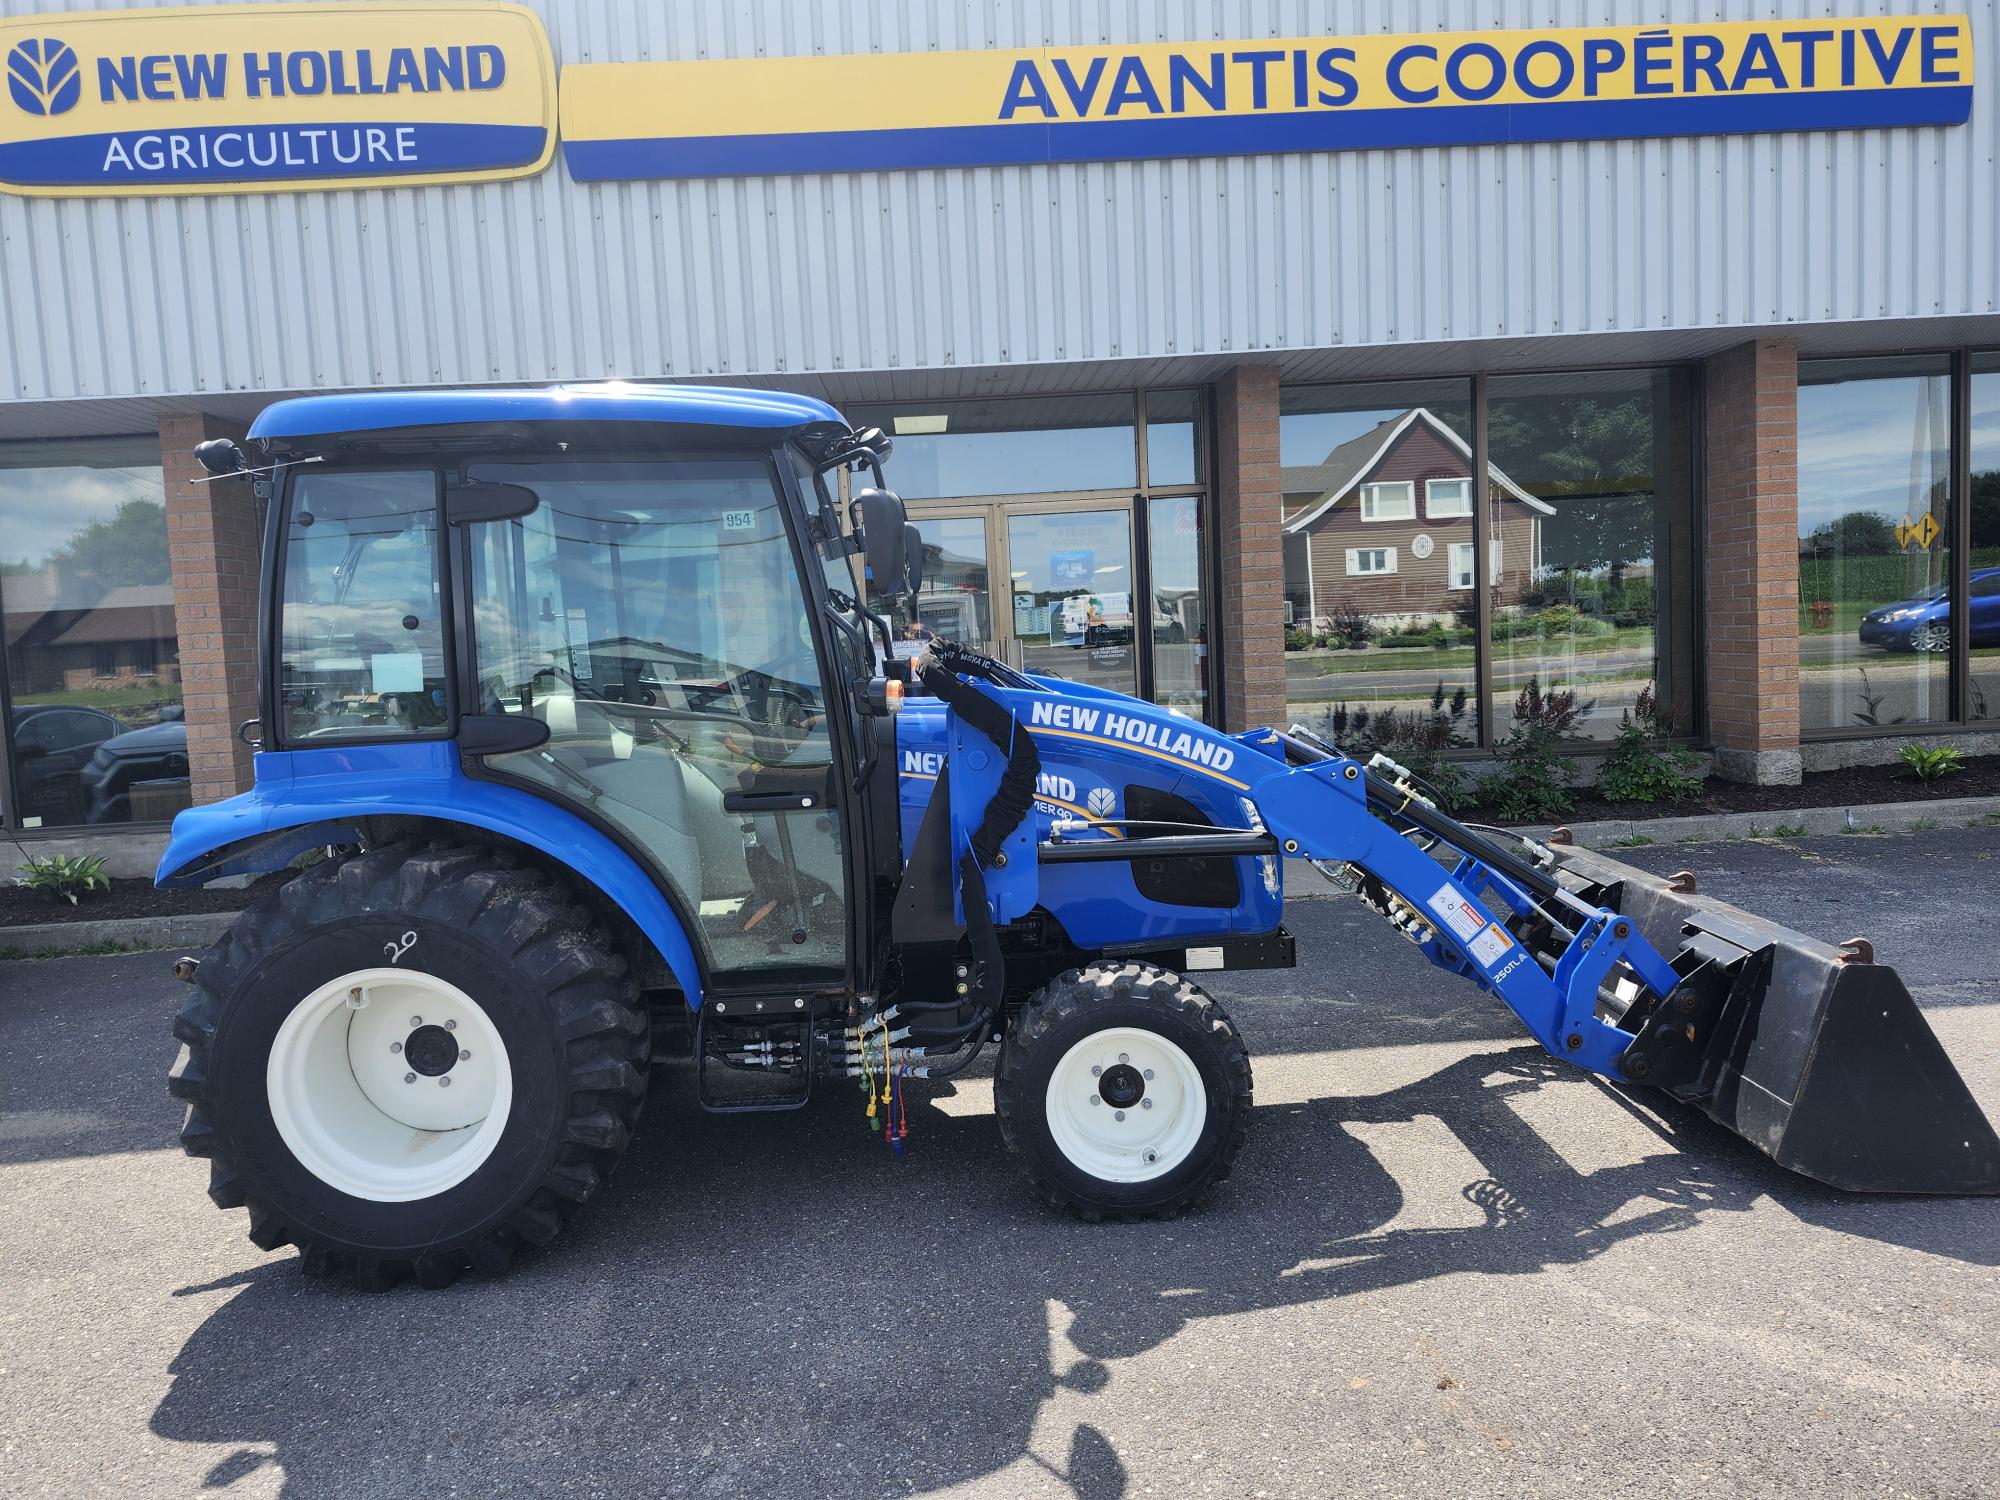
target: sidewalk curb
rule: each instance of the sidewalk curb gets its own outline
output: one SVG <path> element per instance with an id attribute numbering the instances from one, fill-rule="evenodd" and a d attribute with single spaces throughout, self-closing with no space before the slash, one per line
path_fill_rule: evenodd
<path id="1" fill-rule="evenodd" d="M 221 912 L 169 916 L 37 924 L 0 928 L 0 953 L 10 957 L 51 957 L 86 948 L 97 949 L 112 945 L 127 951 L 183 948 L 192 951 L 207 947 L 233 924 L 240 912 Z"/>
<path id="2" fill-rule="evenodd" d="M 1568 825 L 1575 843 L 1586 848 L 1605 848 L 1642 838 L 1656 844 L 1735 838 L 1786 838 L 1842 834 L 1911 832 L 1919 823 L 1939 828 L 1962 827 L 2000 815 L 2000 795 L 1742 813 L 1602 821 Z M 1517 831 L 1541 841 L 1548 839 L 1553 826 L 1524 827 Z"/>

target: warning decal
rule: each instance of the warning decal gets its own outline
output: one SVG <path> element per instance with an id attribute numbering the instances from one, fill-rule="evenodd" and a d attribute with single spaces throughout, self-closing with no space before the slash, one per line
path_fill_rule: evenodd
<path id="1" fill-rule="evenodd" d="M 1489 926 L 1469 944 L 1469 951 L 1473 958 L 1485 967 L 1491 968 L 1505 956 L 1511 945 L 1511 940 L 1506 932 L 1496 924 Z"/>
<path id="2" fill-rule="evenodd" d="M 1469 900 L 1452 885 L 1442 886 L 1426 903 L 1461 943 L 1470 943 L 1489 923 L 1488 915 L 1481 907 Z"/>

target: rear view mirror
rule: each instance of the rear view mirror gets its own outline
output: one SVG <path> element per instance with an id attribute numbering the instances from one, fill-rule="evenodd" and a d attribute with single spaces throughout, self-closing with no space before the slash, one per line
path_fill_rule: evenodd
<path id="1" fill-rule="evenodd" d="M 884 598 L 895 598 L 908 591 L 905 569 L 905 529 L 908 523 L 905 503 L 892 491 L 868 486 L 855 494 L 854 505 L 859 513 L 865 559 L 874 589 Z"/>

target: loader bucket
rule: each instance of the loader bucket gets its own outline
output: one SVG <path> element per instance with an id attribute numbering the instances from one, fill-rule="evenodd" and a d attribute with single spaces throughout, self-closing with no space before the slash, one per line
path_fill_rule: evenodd
<path id="1" fill-rule="evenodd" d="M 1683 977 L 1675 995 L 1622 1023 L 1637 1033 L 1623 1063 L 1627 1078 L 1666 1087 L 1791 1170 L 1836 1187 L 1864 1193 L 2000 1194 L 2000 1141 L 1894 968 L 1874 963 L 1864 943 L 1842 950 L 1692 890 L 1691 878 L 1664 879 L 1587 850 L 1554 848 L 1559 881 L 1586 901 L 1625 914 Z"/>

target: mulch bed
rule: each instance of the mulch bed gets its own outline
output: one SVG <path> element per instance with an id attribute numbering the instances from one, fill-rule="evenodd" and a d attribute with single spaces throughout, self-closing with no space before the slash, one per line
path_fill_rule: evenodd
<path id="1" fill-rule="evenodd" d="M 1579 792 L 1573 810 L 1562 821 L 1574 823 L 1709 814 L 1785 811 L 1810 808 L 2000 795 L 2000 755 L 1966 759 L 1962 771 L 1929 783 L 1902 774 L 1901 765 L 1856 767 L 1807 774 L 1801 786 L 1757 786 L 1708 778 L 1700 796 L 1673 803 L 1612 802 Z"/>
<path id="2" fill-rule="evenodd" d="M 110 890 L 80 897 L 76 905 L 12 884 L 0 885 L 0 930 L 13 926 L 240 911 L 258 892 L 285 883 L 296 871 L 284 870 L 262 876 L 251 887 L 231 889 L 205 888 L 163 891 L 139 876 L 112 880 Z"/>

